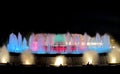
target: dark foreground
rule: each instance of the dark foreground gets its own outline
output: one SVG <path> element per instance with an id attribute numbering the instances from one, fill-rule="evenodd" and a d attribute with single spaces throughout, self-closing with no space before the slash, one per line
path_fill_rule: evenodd
<path id="1" fill-rule="evenodd" d="M 23 65 L 16 66 L 4 65 L 0 65 L 0 73 L 3 74 L 1 73 L 7 74 L 5 73 L 14 74 L 12 73 L 17 74 L 32 74 L 30 73 L 35 74 L 35 73 L 40 74 L 46 74 L 44 73 L 53 74 L 51 73 L 61 74 L 65 73 L 68 74 L 69 73 L 74 74 L 78 73 L 76 74 L 90 73 L 88 74 L 95 73 L 108 73 L 106 74 L 111 73 L 118 73 L 116 74 L 120 73 L 120 65 L 115 66 L 117 65 L 102 66 L 81 66 L 67 67 L 61 67 L 63 66 L 59 67 L 54 67 L 52 66 L 48 67 L 34 66 L 21 66 Z"/>

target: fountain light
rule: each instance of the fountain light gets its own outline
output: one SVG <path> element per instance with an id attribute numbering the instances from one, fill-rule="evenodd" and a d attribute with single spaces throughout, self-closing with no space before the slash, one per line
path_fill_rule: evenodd
<path id="1" fill-rule="evenodd" d="M 0 63 L 6 63 L 10 61 L 9 53 L 8 50 L 7 51 L 5 44 L 0 50 Z"/>
<path id="2" fill-rule="evenodd" d="M 86 59 L 89 61 L 86 61 L 90 63 L 88 64 L 92 64 L 93 63 L 93 59 L 91 58 Z"/>
<path id="3" fill-rule="evenodd" d="M 32 53 L 28 50 L 24 51 L 21 55 L 21 61 L 23 65 L 33 65 L 34 63 L 34 57 Z"/>
<path id="4" fill-rule="evenodd" d="M 1 58 L 0 62 L 3 63 L 7 63 L 8 62 L 6 58 Z"/>
<path id="5" fill-rule="evenodd" d="M 114 57 L 112 58 L 111 58 L 110 62 L 113 63 L 117 63 L 117 61 L 115 57 Z"/>
<path id="6" fill-rule="evenodd" d="M 113 64 L 120 63 L 120 58 L 119 60 L 120 52 L 120 51 L 116 50 L 118 49 L 114 49 L 110 52 L 109 52 L 107 57 L 108 63 Z"/>
<path id="7" fill-rule="evenodd" d="M 31 64 L 33 63 L 28 60 L 24 60 L 26 61 L 22 64 L 27 65 L 33 65 Z"/>
<path id="8" fill-rule="evenodd" d="M 86 51 L 83 55 L 82 59 L 83 61 L 83 65 L 90 64 L 94 65 L 98 64 L 99 55 L 94 51 Z"/>
<path id="9" fill-rule="evenodd" d="M 63 56 L 57 56 L 55 59 L 54 65 L 57 66 L 63 65 L 62 66 L 66 65 L 66 58 Z"/>

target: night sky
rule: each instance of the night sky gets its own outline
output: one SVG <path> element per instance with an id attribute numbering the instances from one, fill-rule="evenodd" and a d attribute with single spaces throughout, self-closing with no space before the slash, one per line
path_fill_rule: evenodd
<path id="1" fill-rule="evenodd" d="M 68 32 L 73 33 L 77 33 L 84 34 L 82 33 L 87 32 L 89 35 L 94 36 L 96 32 L 101 33 L 99 34 L 109 33 L 113 35 L 119 39 L 120 33 L 120 16 L 119 12 L 110 10 L 89 10 L 77 12 L 71 11 L 72 12 L 62 11 L 31 11 L 20 11 L 18 10 L 13 12 L 8 10 L 8 11 L 3 12 L 1 19 L 2 19 L 0 23 L 2 29 L 0 29 L 0 37 L 1 42 L 4 42 L 8 37 L 11 32 L 18 34 L 16 33 L 20 32 L 24 35 L 28 35 L 27 34 L 32 32 L 37 33 L 64 33 Z M 8 28 L 8 29 L 6 28 L 7 26 Z"/>

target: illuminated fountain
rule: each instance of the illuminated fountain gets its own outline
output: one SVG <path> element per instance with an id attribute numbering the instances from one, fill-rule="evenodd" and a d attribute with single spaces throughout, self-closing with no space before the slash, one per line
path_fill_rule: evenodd
<path id="1" fill-rule="evenodd" d="M 110 51 L 111 50 L 110 37 L 109 35 L 105 34 L 101 36 L 100 36 L 99 32 L 98 34 L 97 32 L 95 37 L 91 37 L 85 33 L 83 34 L 85 35 L 77 34 L 70 34 L 69 32 L 66 34 L 34 34 L 34 33 L 30 35 L 29 41 L 27 41 L 25 37 L 22 40 L 22 36 L 19 32 L 18 34 L 18 38 L 14 33 L 10 34 L 9 41 L 8 45 L 7 46 L 9 52 L 21 53 L 25 51 L 27 49 L 31 50 L 33 52 L 31 53 L 42 54 L 81 54 L 85 52 L 85 51 L 92 50 L 96 51 L 98 53 L 106 53 Z"/>
<path id="2" fill-rule="evenodd" d="M 15 34 L 11 33 L 9 38 L 9 42 L 7 46 L 8 50 L 8 51 L 13 52 L 20 53 L 27 49 L 28 49 L 27 41 L 25 37 L 22 42 L 22 37 L 20 33 L 18 33 L 18 39 L 17 36 Z"/>
<path id="3" fill-rule="evenodd" d="M 50 52 L 48 53 L 52 52 L 50 51 L 51 49 L 50 45 L 51 47 L 50 43 L 50 40 L 47 36 L 46 40 L 42 34 L 36 34 L 38 35 L 33 34 L 30 36 L 29 43 L 29 49 L 32 50 L 33 53 L 44 54 L 48 52 L 49 50 Z M 47 44 L 48 47 L 47 48 L 45 47 Z"/>
<path id="4" fill-rule="evenodd" d="M 97 52 L 95 51 L 86 51 L 83 55 L 82 59 L 83 65 L 92 64 L 93 65 L 97 65 L 98 64 L 99 56 Z"/>
<path id="5" fill-rule="evenodd" d="M 55 54 L 55 52 L 52 48 L 52 47 L 54 44 L 54 35 L 50 34 L 48 34 L 46 38 L 46 42 L 45 46 L 46 46 L 47 53 Z"/>
<path id="6" fill-rule="evenodd" d="M 54 65 L 57 66 L 65 66 L 66 64 L 66 60 L 65 56 L 57 56 L 55 59 Z"/>
<path id="7" fill-rule="evenodd" d="M 22 54 L 21 52 L 20 58 L 21 56 L 21 61 L 23 65 L 31 65 L 35 64 L 34 57 L 34 56 L 31 52 L 30 50 L 28 50 L 24 51 Z"/>
<path id="8" fill-rule="evenodd" d="M 6 63 L 10 62 L 10 56 L 8 51 L 5 45 L 1 48 L 0 49 L 0 63 Z"/>
<path id="9" fill-rule="evenodd" d="M 71 42 L 70 41 L 71 37 L 69 31 L 66 35 L 66 40 L 65 38 L 66 42 L 66 47 L 67 45 L 66 50 L 69 54 L 70 53 L 70 49 L 69 51 Z"/>
<path id="10" fill-rule="evenodd" d="M 120 63 L 120 58 L 119 60 L 120 54 L 120 50 L 116 49 L 113 49 L 112 51 L 108 53 L 107 58 L 108 63 L 111 64 L 116 64 Z"/>

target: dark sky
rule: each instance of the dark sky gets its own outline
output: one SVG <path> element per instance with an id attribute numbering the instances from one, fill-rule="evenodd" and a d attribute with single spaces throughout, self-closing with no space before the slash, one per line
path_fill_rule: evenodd
<path id="1" fill-rule="evenodd" d="M 107 33 L 116 34 L 120 34 L 120 26 L 119 20 L 120 22 L 120 16 L 119 12 L 110 10 L 89 10 L 77 12 L 71 11 L 72 12 L 64 11 L 18 11 L 20 10 L 12 11 L 8 11 L 10 10 L 3 12 L 1 19 L 2 19 L 0 23 L 2 29 L 0 29 L 0 33 L 1 33 L 0 37 L 8 37 L 11 32 L 18 33 L 16 32 L 21 32 L 23 34 L 27 34 L 28 32 L 43 33 L 65 33 L 69 31 L 69 32 L 74 33 L 79 33 L 84 34 L 82 33 L 86 32 L 91 35 L 95 35 L 96 32 L 98 32 L 102 34 Z M 7 28 L 8 26 L 8 30 Z M 3 29 L 5 30 L 2 30 Z"/>
<path id="2" fill-rule="evenodd" d="M 90 10 L 92 11 L 80 12 L 47 12 L 35 13 L 21 12 L 7 13 L 3 15 L 5 15 L 2 20 L 3 20 L 1 24 L 4 28 L 7 27 L 9 27 L 8 31 L 25 31 L 42 32 L 57 32 L 57 33 L 69 31 L 72 32 L 80 33 L 85 32 L 109 32 L 114 33 L 118 32 L 119 28 L 119 24 L 120 18 L 119 14 L 117 12 L 105 11 L 95 11 Z"/>

